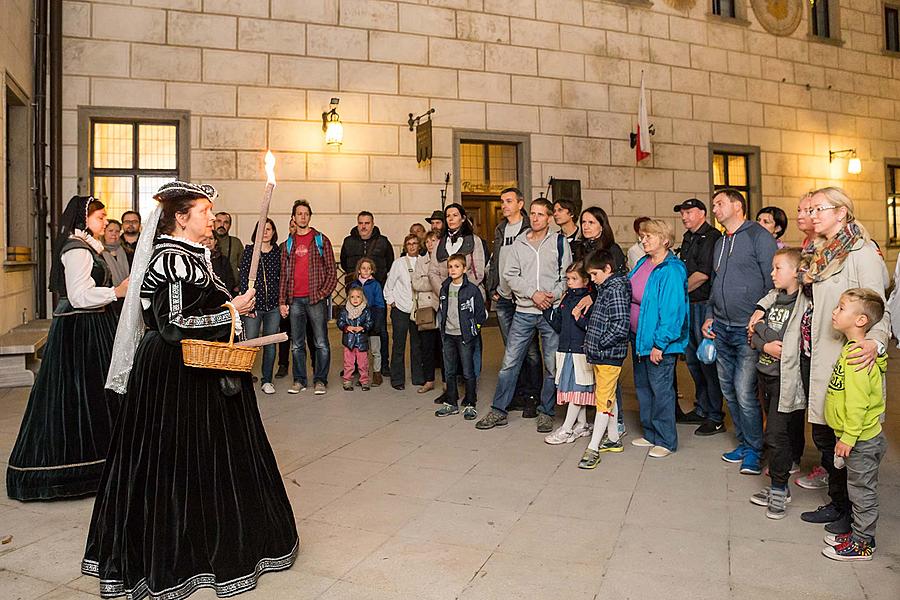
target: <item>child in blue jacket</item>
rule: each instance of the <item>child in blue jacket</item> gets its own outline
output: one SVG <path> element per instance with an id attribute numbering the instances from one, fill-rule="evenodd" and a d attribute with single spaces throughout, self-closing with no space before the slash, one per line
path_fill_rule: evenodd
<path id="1" fill-rule="evenodd" d="M 386 327 L 386 305 L 381 284 L 374 277 L 376 268 L 373 259 L 364 256 L 357 262 L 356 271 L 356 279 L 352 282 L 350 287 L 361 287 L 365 295 L 372 322 L 371 326 L 368 332 L 369 342 L 372 358 L 372 385 L 380 386 L 383 381 L 381 371 L 382 366 L 381 341 L 380 334 Z"/>
<path id="2" fill-rule="evenodd" d="M 355 367 L 359 372 L 359 381 L 363 391 L 368 391 L 370 387 L 368 354 L 369 342 L 369 333 L 372 323 L 371 315 L 368 308 L 363 288 L 353 287 L 349 291 L 346 305 L 342 309 L 338 317 L 337 326 L 342 332 L 342 339 L 344 364 L 343 371 L 343 390 L 348 391 L 353 391 L 352 377 Z"/>

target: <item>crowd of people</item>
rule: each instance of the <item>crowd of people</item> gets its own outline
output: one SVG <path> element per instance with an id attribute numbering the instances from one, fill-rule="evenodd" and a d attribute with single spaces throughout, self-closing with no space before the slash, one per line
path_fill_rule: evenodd
<path id="1" fill-rule="evenodd" d="M 732 419 L 737 446 L 720 457 L 748 475 L 766 474 L 770 482 L 749 499 L 774 520 L 786 517 L 790 475 L 799 471 L 808 420 L 820 464 L 794 481 L 802 488 L 827 489 L 830 502 L 799 517 L 826 526 L 824 555 L 835 560 L 869 560 L 876 549 L 878 467 L 887 447 L 881 428 L 885 403 L 883 381 L 892 320 L 900 316 L 898 293 L 885 300 L 891 279 L 877 245 L 854 216 L 854 204 L 842 189 L 830 187 L 807 193 L 798 203 L 797 226 L 806 238 L 798 248 L 780 242 L 789 225 L 784 210 L 766 206 L 750 221 L 745 196 L 737 189 L 717 189 L 712 198 L 713 227 L 704 202 L 692 197 L 673 207 L 686 229 L 679 245 L 669 221 L 646 216 L 633 221 L 637 241 L 623 253 L 603 208 L 590 206 L 579 212 L 568 199 L 533 199 L 526 212 L 524 194 L 516 188 L 503 189 L 492 246 L 479 236 L 461 203 L 452 203 L 409 228 L 399 258 L 369 211 L 360 212 L 339 253 L 347 297 L 335 316 L 343 348 L 341 383 L 345 392 L 384 384 L 405 390 L 407 354 L 411 381 L 421 395 L 434 391 L 437 419 L 461 414 L 481 431 L 506 426 L 513 411 L 532 419 L 549 446 L 589 439 L 577 468 L 597 469 L 602 454 L 624 452 L 621 372 L 630 352 L 642 433 L 630 442 L 658 460 L 678 451 L 678 423 L 694 423 L 697 437 L 726 433 L 724 402 Z M 231 234 L 232 217 L 213 210 L 213 187 L 173 181 L 155 195 L 159 203 L 141 234 L 141 215 L 129 210 L 120 221 L 108 221 L 104 205 L 94 197 L 72 197 L 57 230 L 49 286 L 60 296 L 40 368 L 7 469 L 8 496 L 25 501 L 97 495 L 82 570 L 100 578 L 104 595 L 166 593 L 177 599 L 204 585 L 225 596 L 254 587 L 260 573 L 290 567 L 300 545 L 292 514 L 255 402 L 256 376 L 185 366 L 176 348 L 185 339 L 227 341 L 233 333 L 248 339 L 286 331 L 290 340 L 276 364 L 276 345 L 265 345 L 259 381 L 262 393 L 275 394 L 275 378 L 293 376 L 289 394 L 327 394 L 332 359 L 327 329 L 339 276 L 331 239 L 311 225 L 314 207 L 303 199 L 293 202 L 287 238 L 281 242 L 273 219 L 245 245 Z M 505 350 L 489 409 L 478 415 L 483 350 L 482 329 L 493 309 Z M 694 406 L 687 413 L 680 408 L 675 366 L 683 356 L 695 386 Z M 256 243 L 261 245 L 255 282 L 248 281 Z M 557 425 L 556 406 L 566 409 Z"/>

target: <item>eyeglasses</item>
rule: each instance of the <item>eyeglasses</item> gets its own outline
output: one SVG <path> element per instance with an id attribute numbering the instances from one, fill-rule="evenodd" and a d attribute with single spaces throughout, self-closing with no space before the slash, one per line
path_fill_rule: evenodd
<path id="1" fill-rule="evenodd" d="M 820 206 L 813 207 L 807 210 L 798 210 L 798 214 L 806 214 L 809 216 L 814 216 L 824 211 L 836 209 L 838 207 L 831 205 L 818 205 Z"/>

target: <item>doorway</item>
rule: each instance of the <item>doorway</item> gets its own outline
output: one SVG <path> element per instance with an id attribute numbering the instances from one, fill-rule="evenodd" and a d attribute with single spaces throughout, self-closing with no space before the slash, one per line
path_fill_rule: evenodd
<path id="1" fill-rule="evenodd" d="M 499 196 L 502 190 L 509 187 L 520 187 L 520 175 L 519 144 L 514 142 L 461 139 L 458 146 L 460 201 L 467 213 L 477 234 L 492 247 L 495 228 L 502 219 Z"/>

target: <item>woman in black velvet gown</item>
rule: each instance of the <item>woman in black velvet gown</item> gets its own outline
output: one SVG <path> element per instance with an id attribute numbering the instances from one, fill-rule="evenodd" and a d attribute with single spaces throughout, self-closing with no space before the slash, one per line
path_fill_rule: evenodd
<path id="1" fill-rule="evenodd" d="M 101 256 L 104 246 L 98 237 L 103 235 L 107 222 L 104 204 L 91 197 L 76 196 L 71 199 L 61 218 L 54 246 L 50 286 L 60 297 L 48 335 L 41 366 L 32 389 L 16 442 L 9 459 L 7 474 L 7 493 L 10 498 L 24 501 L 68 498 L 95 494 L 98 485 L 120 399 L 116 393 L 103 389 L 111 355 L 117 319 L 111 307 L 118 297 L 125 296 L 128 280 L 113 288 L 109 268 Z"/>
<path id="2" fill-rule="evenodd" d="M 293 564 L 299 544 L 293 513 L 259 415 L 250 374 L 187 367 L 182 363 L 181 339 L 228 340 L 232 318 L 226 304 L 245 315 L 254 308 L 254 290 L 233 299 L 211 268 L 209 251 L 199 242 L 212 232 L 214 188 L 175 181 L 161 187 L 156 197 L 162 208 L 156 241 L 144 275 L 138 262 L 145 260 L 141 246 L 136 253 L 133 274 L 135 287 L 140 277 L 140 304 L 147 329 L 137 348 L 92 516 L 82 572 L 99 578 L 101 596 L 179 600 L 201 587 L 213 587 L 220 598 L 252 589 L 263 571 L 287 569 Z M 129 294 L 123 314 L 123 321 L 133 299 Z M 128 331 L 118 331 L 116 347 Z"/>

